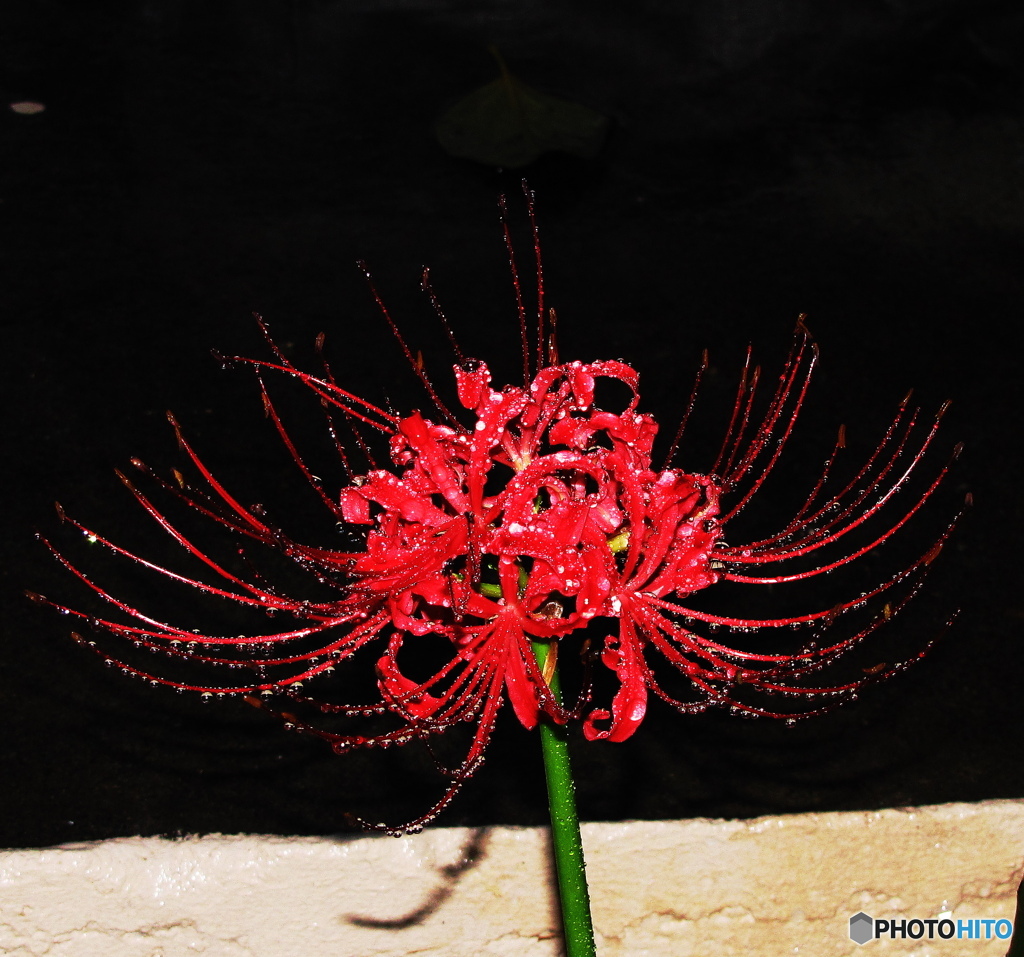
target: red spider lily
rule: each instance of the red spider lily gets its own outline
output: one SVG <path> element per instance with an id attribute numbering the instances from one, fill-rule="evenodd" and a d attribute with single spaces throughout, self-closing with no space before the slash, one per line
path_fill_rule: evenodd
<path id="1" fill-rule="evenodd" d="M 347 551 L 302 544 L 232 496 L 170 420 L 205 490 L 194 487 L 179 473 L 158 485 L 225 528 L 286 556 L 331 590 L 328 601 L 286 596 L 258 576 L 235 573 L 184 534 L 148 495 L 120 476 L 146 512 L 211 573 L 204 581 L 152 563 L 60 513 L 95 543 L 200 592 L 269 613 L 288 613 L 297 625 L 275 632 L 232 636 L 198 633 L 151 616 L 115 597 L 55 550 L 64 565 L 123 615 L 120 620 L 93 617 L 54 602 L 47 603 L 135 646 L 217 669 L 245 669 L 244 681 L 196 683 L 152 674 L 76 635 L 130 675 L 205 695 L 237 695 L 283 716 L 290 725 L 327 739 L 337 751 L 427 739 L 467 720 L 476 726 L 470 745 L 441 801 L 407 828 L 415 829 L 438 814 L 481 761 L 505 698 L 524 727 L 534 728 L 543 715 L 560 724 L 580 718 L 587 739 L 626 740 L 643 720 L 651 692 L 684 714 L 724 705 L 746 714 L 790 718 L 811 714 L 910 663 L 880 666 L 854 680 L 822 685 L 808 680 L 897 614 L 915 592 L 950 530 L 920 558 L 856 597 L 802 614 L 771 618 L 721 616 L 690 605 L 690 597 L 722 580 L 760 586 L 802 581 L 839 569 L 879 547 L 904 526 L 932 495 L 950 467 L 942 464 L 901 509 L 892 504 L 922 468 L 943 412 L 924 422 L 905 400 L 873 453 L 849 483 L 830 491 L 829 472 L 843 436 L 800 510 L 774 534 L 741 546 L 726 545 L 722 529 L 753 500 L 780 459 L 804 402 L 818 352 L 801 320 L 775 389 L 765 402 L 749 352 L 721 450 L 706 475 L 670 467 L 683 427 L 663 468 L 651 462 L 657 422 L 639 409 L 638 375 L 623 361 L 560 362 L 555 344 L 553 315 L 546 312 L 537 246 L 537 341 L 530 347 L 514 258 L 512 264 L 524 345 L 524 385 L 493 389 L 489 368 L 456 352 L 455 379 L 464 419 L 449 411 L 383 310 L 438 413 L 395 415 L 339 387 L 327 367 L 317 376 L 295 367 L 266 335 L 276 361 L 236 359 L 256 369 L 265 408 L 289 453 L 336 523 L 361 532 L 360 546 Z M 265 371 L 294 377 L 323 404 L 348 482 L 332 496 L 301 457 L 263 381 Z M 376 658 L 376 700 L 359 704 L 328 704 L 303 689 L 364 649 Z M 729 647 L 704 634 L 720 625 L 752 633 L 802 625 L 810 625 L 814 639 L 791 653 L 764 653 Z M 586 667 L 578 696 L 570 707 L 560 703 L 532 652 L 538 641 L 563 657 L 581 654 Z M 371 733 L 335 733 L 278 708 L 282 696 L 346 719 L 391 718 L 391 727 Z M 428 640 L 448 649 L 431 675 L 413 678 L 406 659 Z M 745 700 L 747 689 L 799 697 L 808 703 L 798 712 L 768 710 Z M 626 407 L 611 412 L 595 405 L 595 386 L 606 378 L 626 385 Z M 837 620 L 874 599 L 878 612 L 840 638 L 828 640 L 826 632 Z M 615 684 L 610 701 L 594 705 L 590 677 L 598 661 Z M 683 676 L 690 695 L 679 698 L 664 687 L 655 666 Z M 388 438 L 390 465 L 377 468 L 368 447 L 377 432 Z M 349 463 L 356 449 L 367 455 L 371 468 L 357 476 Z M 786 573 L 786 562 L 820 554 L 820 562 Z M 354 433 L 348 451 L 339 438 L 339 419 Z"/>

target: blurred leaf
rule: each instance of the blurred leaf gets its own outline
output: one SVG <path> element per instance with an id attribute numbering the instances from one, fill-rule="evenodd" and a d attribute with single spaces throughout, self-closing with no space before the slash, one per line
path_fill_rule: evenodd
<path id="1" fill-rule="evenodd" d="M 461 100 L 439 118 L 435 125 L 435 133 L 442 148 L 452 156 L 471 159 L 489 166 L 515 168 L 526 166 L 545 152 L 561 151 L 586 159 L 594 159 L 603 144 L 609 124 L 607 117 L 585 106 L 541 93 L 514 77 L 498 56 L 503 75 Z"/>
<path id="2" fill-rule="evenodd" d="M 44 104 L 36 101 L 19 101 L 10 103 L 9 107 L 13 112 L 23 115 L 34 115 L 43 112 L 46 108 Z"/>

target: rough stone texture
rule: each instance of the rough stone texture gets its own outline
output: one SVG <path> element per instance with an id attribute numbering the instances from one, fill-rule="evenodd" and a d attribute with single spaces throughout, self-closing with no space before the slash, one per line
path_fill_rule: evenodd
<path id="1" fill-rule="evenodd" d="M 0 853 L 0 951 L 13 957 L 183 957 L 187 955 L 286 957 L 315 954 L 369 957 L 495 955 L 505 957 L 557 955 L 560 951 L 548 880 L 545 831 L 534 829 L 437 829 L 402 840 L 371 837 L 348 840 L 215 835 L 178 841 L 139 838 Z M 862 953 L 993 957 L 1006 953 L 1006 941 L 874 941 L 865 952 L 848 939 L 847 918 L 862 909 L 874 917 L 1012 918 L 1021 869 L 1024 801 L 996 801 L 870 812 L 813 814 L 740 821 L 699 820 L 585 825 L 585 833 L 600 957 L 808 954 L 823 957 Z"/>

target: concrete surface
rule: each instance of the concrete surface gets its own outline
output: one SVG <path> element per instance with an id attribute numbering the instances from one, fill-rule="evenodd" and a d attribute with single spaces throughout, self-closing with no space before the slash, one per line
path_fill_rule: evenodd
<path id="1" fill-rule="evenodd" d="M 557 955 L 560 951 L 549 881 L 545 831 L 525 828 L 435 828 L 413 837 L 336 839 L 214 835 L 184 840 L 137 838 L 0 853 L 0 952 L 11 957 L 178 957 L 200 954 L 222 957 L 395 957 L 412 954 L 430 957 Z M 1006 940 L 875 940 L 861 947 L 848 939 L 848 918 L 861 910 L 876 918 L 1012 919 L 1024 850 L 1024 801 L 995 801 L 869 812 L 812 814 L 739 821 L 697 820 L 584 825 L 600 957 L 680 957 L 885 954 L 990 957 L 1006 953 Z"/>

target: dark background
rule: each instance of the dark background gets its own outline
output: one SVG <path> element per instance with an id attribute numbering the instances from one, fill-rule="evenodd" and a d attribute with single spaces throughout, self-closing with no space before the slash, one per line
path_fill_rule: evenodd
<path id="1" fill-rule="evenodd" d="M 68 622 L 23 599 L 25 587 L 74 603 L 88 600 L 32 537 L 37 527 L 92 560 L 52 511 L 53 499 L 85 522 L 164 561 L 177 559 L 112 473 L 136 454 L 164 472 L 181 461 L 163 411 L 173 407 L 191 439 L 244 496 L 277 498 L 283 524 L 295 476 L 286 469 L 249 375 L 222 370 L 209 351 L 264 355 L 250 312 L 264 313 L 282 344 L 308 360 L 316 332 L 327 331 L 335 372 L 358 392 L 423 404 L 353 261 L 366 258 L 393 313 L 440 383 L 451 361 L 417 281 L 426 262 L 464 349 L 515 375 L 514 310 L 494 199 L 526 175 L 537 192 L 551 302 L 559 308 L 564 356 L 627 359 L 641 370 L 645 409 L 677 417 L 703 347 L 711 349 L 710 397 L 725 397 L 750 340 L 770 365 L 783 355 L 796 313 L 805 312 L 824 355 L 805 418 L 807 469 L 796 451 L 787 473 L 805 487 L 840 421 L 868 445 L 911 384 L 927 410 L 952 397 L 941 448 L 963 438 L 968 450 L 930 514 L 907 529 L 907 555 L 924 551 L 970 488 L 976 504 L 893 639 L 923 647 L 957 605 L 962 615 L 924 662 L 843 709 L 793 728 L 713 714 L 687 719 L 657 707 L 630 742 L 575 749 L 584 819 L 732 816 L 1017 797 L 1023 795 L 1021 671 L 1019 318 L 1024 284 L 1024 16 L 1017 3 L 952 0 L 526 4 L 304 0 L 5 3 L 0 14 L 0 206 L 3 314 L 4 509 L 0 846 L 34 846 L 119 835 L 206 832 L 336 833 L 349 810 L 397 823 L 422 811 L 440 793 L 427 761 L 415 752 L 334 757 L 322 742 L 286 735 L 273 720 L 235 701 L 208 705 L 124 679 L 68 640 Z M 612 130 L 596 160 L 552 154 L 523 170 L 502 173 L 444 154 L 431 133 L 437 115 L 497 73 L 486 46 L 493 43 L 524 82 L 606 113 Z M 440 823 L 542 823 L 545 813 L 535 741 L 506 716 L 485 765 Z M 141 604 L 166 584 L 113 566 L 104 581 Z M 46 104 L 38 115 L 18 115 L 7 106 L 26 99 Z M 523 203 L 512 201 L 513 219 L 525 239 Z"/>

